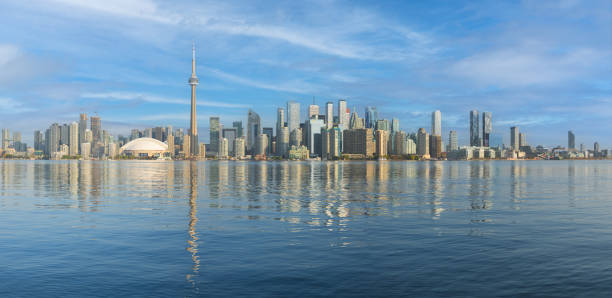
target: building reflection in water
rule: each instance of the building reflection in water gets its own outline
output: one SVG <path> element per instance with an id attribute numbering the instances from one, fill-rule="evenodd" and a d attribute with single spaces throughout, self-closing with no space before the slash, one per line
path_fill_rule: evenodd
<path id="1" fill-rule="evenodd" d="M 190 282 L 194 288 L 198 286 L 195 279 L 199 273 L 200 265 L 200 259 L 198 253 L 199 239 L 196 227 L 198 221 L 197 212 L 198 184 L 198 164 L 194 160 L 188 163 L 185 170 L 189 173 L 185 177 L 189 177 L 189 183 L 187 184 L 189 188 L 189 216 L 188 233 L 189 237 L 187 241 L 188 246 L 187 249 L 191 254 L 193 264 L 191 273 L 187 274 L 186 278 L 188 282 Z"/>

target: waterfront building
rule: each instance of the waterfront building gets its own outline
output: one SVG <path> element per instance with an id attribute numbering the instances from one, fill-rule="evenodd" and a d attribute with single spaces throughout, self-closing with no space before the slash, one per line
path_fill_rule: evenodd
<path id="1" fill-rule="evenodd" d="M 235 151 L 234 155 L 237 159 L 241 159 L 244 158 L 245 154 L 245 138 L 243 137 L 239 137 L 234 140 L 234 145 Z"/>
<path id="2" fill-rule="evenodd" d="M 60 143 L 60 129 L 59 124 L 55 123 L 54 123 L 46 130 L 45 135 L 46 146 L 45 154 L 50 157 L 53 153 L 58 151 Z"/>
<path id="3" fill-rule="evenodd" d="M 34 133 L 34 149 L 37 151 L 44 151 L 44 138 L 42 133 L 40 130 L 36 130 Z"/>
<path id="4" fill-rule="evenodd" d="M 482 115 L 482 146 L 486 147 L 490 147 L 491 146 L 490 141 L 490 136 L 492 132 L 492 116 L 490 112 L 483 112 Z"/>
<path id="5" fill-rule="evenodd" d="M 429 153 L 431 158 L 439 158 L 443 155 L 441 155 L 442 151 L 442 139 L 440 135 L 430 135 L 429 140 Z"/>
<path id="6" fill-rule="evenodd" d="M 209 131 L 210 137 L 208 149 L 210 152 L 216 155 L 219 153 L 220 146 L 220 140 L 222 137 L 221 133 L 221 129 L 220 118 L 218 117 L 210 117 L 209 120 Z"/>
<path id="7" fill-rule="evenodd" d="M 406 138 L 406 133 L 402 131 L 397 131 L 393 133 L 392 137 L 394 140 L 393 145 L 391 148 L 392 153 L 396 155 L 403 155 L 407 154 L 406 149 L 406 142 L 407 136 Z"/>
<path id="8" fill-rule="evenodd" d="M 383 130 L 389 132 L 391 131 L 391 127 L 388 120 L 386 119 L 380 119 L 376 121 L 375 129 L 378 130 Z"/>
<path id="9" fill-rule="evenodd" d="M 227 155 L 235 156 L 235 143 L 234 141 L 237 137 L 237 129 L 235 128 L 223 128 L 222 131 L 222 137 L 227 139 L 228 147 L 228 151 Z"/>
<path id="10" fill-rule="evenodd" d="M 324 126 L 324 121 L 320 119 L 312 118 L 306 121 L 306 140 L 305 144 L 309 150 L 311 155 L 319 156 L 323 155 L 322 154 L 321 130 Z"/>
<path id="11" fill-rule="evenodd" d="M 411 138 L 406 138 L 405 145 L 405 154 L 416 154 L 417 150 L 417 146 L 413 139 Z"/>
<path id="12" fill-rule="evenodd" d="M 521 150 L 520 149 L 520 145 L 519 128 L 516 126 L 514 126 L 510 128 L 511 130 L 511 146 L 512 150 L 517 151 Z"/>
<path id="13" fill-rule="evenodd" d="M 7 150 L 9 148 L 10 142 L 10 133 L 9 129 L 5 129 L 2 129 L 2 148 L 3 150 Z"/>
<path id="14" fill-rule="evenodd" d="M 367 108 L 366 106 L 365 117 L 365 128 L 370 128 L 374 129 L 376 124 L 376 122 L 378 119 L 378 113 L 376 107 L 368 106 Z"/>
<path id="15" fill-rule="evenodd" d="M 429 136 L 428 134 L 424 128 L 419 128 L 417 136 L 417 155 L 421 156 L 425 158 L 429 158 Z"/>
<path id="16" fill-rule="evenodd" d="M 81 157 L 88 160 L 91 154 L 91 143 L 85 142 L 83 144 L 82 142 L 80 147 Z"/>
<path id="17" fill-rule="evenodd" d="M 437 111 L 432 112 L 431 125 L 431 135 L 434 135 L 441 136 L 441 113 L 439 110 L 435 110 Z"/>
<path id="18" fill-rule="evenodd" d="M 453 151 L 458 149 L 459 147 L 458 145 L 457 132 L 453 130 L 449 131 L 449 136 L 447 152 Z"/>
<path id="19" fill-rule="evenodd" d="M 470 111 L 470 146 L 475 146 L 477 147 L 481 146 L 481 140 L 479 134 L 479 113 L 477 110 L 474 110 Z"/>
<path id="20" fill-rule="evenodd" d="M 175 141 L 175 138 L 173 134 L 171 133 L 170 133 L 167 138 L 168 151 L 170 155 L 171 159 L 172 158 L 176 155 Z"/>
<path id="21" fill-rule="evenodd" d="M 375 147 L 373 139 L 373 134 L 371 128 L 362 128 L 358 129 L 351 129 L 343 131 L 342 146 L 342 154 L 352 154 L 363 155 L 363 157 L 371 157 L 374 155 Z"/>
<path id="22" fill-rule="evenodd" d="M 79 139 L 79 126 L 77 122 L 73 122 L 70 124 L 69 133 L 69 155 L 74 156 L 78 155 L 79 153 L 79 146 L 80 148 Z"/>
<path id="23" fill-rule="evenodd" d="M 264 134 L 259 134 L 256 140 L 256 144 L 254 154 L 256 156 L 266 156 L 267 149 L 268 145 L 268 136 Z"/>
<path id="24" fill-rule="evenodd" d="M 322 158 L 330 160 L 341 157 L 342 137 L 342 132 L 339 127 L 334 127 L 330 129 L 322 128 Z"/>
<path id="25" fill-rule="evenodd" d="M 273 146 L 273 128 L 271 127 L 265 127 L 262 129 L 262 133 L 267 136 L 268 139 L 267 142 L 266 156 L 270 156 L 273 150 L 274 150 L 272 144 Z"/>
<path id="26" fill-rule="evenodd" d="M 206 155 L 206 144 L 202 142 L 200 142 L 198 147 L 199 147 L 198 153 L 197 157 L 203 159 L 205 159 Z"/>
<path id="27" fill-rule="evenodd" d="M 197 127 L 196 102 L 196 86 L 200 83 L 196 75 L 195 49 L 195 47 L 193 44 L 192 53 L 192 73 L 188 81 L 191 91 L 191 108 L 190 119 L 189 142 L 190 146 L 188 150 L 190 154 L 188 155 L 195 157 L 199 155 L 199 143 Z"/>
<path id="28" fill-rule="evenodd" d="M 108 146 L 108 155 L 110 158 L 114 158 L 118 155 L 118 151 L 117 144 L 115 143 L 109 143 Z"/>
<path id="29" fill-rule="evenodd" d="M 294 101 L 291 101 L 287 102 L 287 124 L 290 133 L 293 133 L 293 131 L 300 128 L 300 105 L 298 102 Z"/>
<path id="30" fill-rule="evenodd" d="M 388 136 L 389 132 L 388 131 L 379 129 L 380 130 L 376 130 L 375 134 L 376 146 L 376 154 L 378 158 L 382 158 L 388 155 Z"/>
<path id="31" fill-rule="evenodd" d="M 70 137 L 70 128 L 68 124 L 64 124 L 60 126 L 60 145 L 65 144 L 65 145 L 69 145 Z"/>
<path id="32" fill-rule="evenodd" d="M 575 145 L 575 137 L 574 133 L 570 130 L 569 132 L 568 130 L 568 151 L 575 151 L 576 146 Z"/>
<path id="33" fill-rule="evenodd" d="M 92 144 L 93 144 L 93 134 L 91 130 L 90 129 L 86 129 L 85 132 L 85 142 Z"/>
<path id="34" fill-rule="evenodd" d="M 360 118 L 355 110 L 356 109 L 353 109 L 353 113 L 351 115 L 349 123 L 349 129 L 365 129 L 366 127 L 364 119 Z"/>
<path id="35" fill-rule="evenodd" d="M 593 150 L 595 154 L 596 152 L 596 154 L 600 152 L 600 146 L 598 142 L 595 142 L 594 145 Z"/>
<path id="36" fill-rule="evenodd" d="M 289 159 L 294 160 L 307 160 L 309 156 L 309 151 L 307 147 L 305 146 L 291 146 L 291 148 L 289 151 Z"/>
<path id="37" fill-rule="evenodd" d="M 286 158 L 288 157 L 289 143 L 290 136 L 288 127 L 284 126 L 282 126 L 277 136 L 276 141 L 277 148 L 276 153 L 279 156 Z"/>
<path id="38" fill-rule="evenodd" d="M 224 159 L 228 158 L 228 151 L 229 147 L 228 140 L 227 138 L 221 138 L 220 148 L 219 153 L 219 157 L 220 159 Z"/>
<path id="39" fill-rule="evenodd" d="M 246 148 L 247 152 L 251 153 L 255 151 L 256 142 L 257 138 L 262 132 L 261 127 L 261 122 L 260 117 L 257 113 L 250 109 L 249 108 L 248 114 L 247 133 Z"/>
<path id="40" fill-rule="evenodd" d="M 119 149 L 119 154 L 129 156 L 137 157 L 141 158 L 162 157 L 168 152 L 168 145 L 156 139 L 150 138 L 139 138 L 131 141 L 126 144 Z"/>

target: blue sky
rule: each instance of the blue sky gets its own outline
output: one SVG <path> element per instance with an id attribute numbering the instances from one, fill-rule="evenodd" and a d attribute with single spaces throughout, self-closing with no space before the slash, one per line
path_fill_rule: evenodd
<path id="1" fill-rule="evenodd" d="M 292 1 L 238 1 L 60 0 L 56 1 L 11 1 L 0 5 L 0 126 L 21 132 L 29 143 L 34 129 L 44 129 L 54 122 L 76 121 L 80 112 L 101 115 L 104 127 L 115 134 L 126 133 L 131 129 L 162 125 L 187 127 L 189 119 L 189 91 L 187 80 L 190 74 L 192 41 L 196 43 L 200 134 L 207 140 L 208 116 L 220 116 L 223 124 L 230 127 L 233 120 L 246 120 L 247 108 L 252 108 L 262 116 L 264 126 L 274 126 L 276 108 L 291 100 L 301 101 L 303 111 L 315 99 L 319 105 L 343 98 L 362 115 L 366 105 L 377 106 L 382 117 L 399 117 L 402 129 L 415 132 L 420 126 L 430 130 L 430 113 L 437 108 L 442 111 L 444 137 L 450 129 L 457 130 L 461 144 L 467 144 L 468 112 L 472 109 L 492 112 L 495 131 L 508 143 L 510 126 L 518 125 L 531 145 L 566 145 L 567 129 L 576 132 L 577 142 L 591 147 L 596 140 L 604 147 L 612 147 L 612 1 L 604 1 Z"/>

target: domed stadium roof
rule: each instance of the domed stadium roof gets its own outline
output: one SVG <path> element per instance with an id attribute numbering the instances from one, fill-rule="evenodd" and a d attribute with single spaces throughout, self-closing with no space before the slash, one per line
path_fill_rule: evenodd
<path id="1" fill-rule="evenodd" d="M 120 151 L 168 151 L 168 145 L 156 139 L 150 138 L 139 138 L 129 142 L 121 147 Z"/>

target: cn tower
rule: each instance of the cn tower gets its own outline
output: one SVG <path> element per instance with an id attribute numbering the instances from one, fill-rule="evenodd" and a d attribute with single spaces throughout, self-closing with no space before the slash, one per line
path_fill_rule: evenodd
<path id="1" fill-rule="evenodd" d="M 195 45 L 193 45 L 192 50 L 192 73 L 189 79 L 189 83 L 191 87 L 191 104 L 190 139 L 190 149 L 192 157 L 197 157 L 199 153 L 199 146 L 197 130 L 196 105 L 196 86 L 198 85 L 199 81 L 196 75 L 195 66 Z"/>

